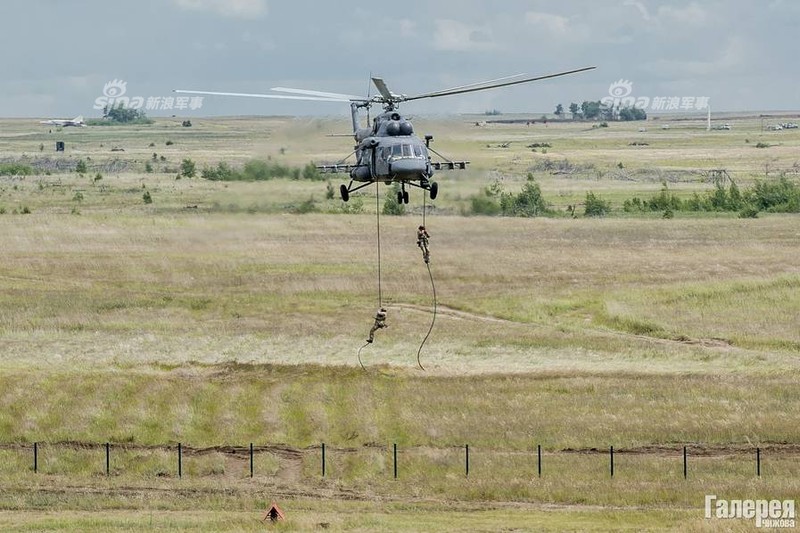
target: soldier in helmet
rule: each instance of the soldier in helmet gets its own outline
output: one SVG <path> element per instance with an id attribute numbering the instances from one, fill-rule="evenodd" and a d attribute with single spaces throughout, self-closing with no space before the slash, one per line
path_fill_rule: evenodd
<path id="1" fill-rule="evenodd" d="M 379 329 L 388 327 L 386 323 L 385 324 L 387 314 L 385 308 L 381 307 L 376 314 L 374 324 L 370 330 L 368 340 L 367 338 L 367 343 L 372 343 L 374 339 L 374 333 Z"/>
<path id="2" fill-rule="evenodd" d="M 423 252 L 423 257 L 425 264 L 429 263 L 429 259 L 430 259 L 428 247 L 429 235 L 424 225 L 420 225 L 418 228 L 417 237 L 417 244 Z"/>

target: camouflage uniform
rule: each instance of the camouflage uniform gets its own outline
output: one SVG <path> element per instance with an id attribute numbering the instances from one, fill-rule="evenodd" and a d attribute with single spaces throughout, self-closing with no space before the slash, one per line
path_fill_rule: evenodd
<path id="1" fill-rule="evenodd" d="M 380 308 L 375 317 L 375 321 L 373 326 L 370 330 L 368 339 L 367 340 L 368 343 L 372 343 L 374 339 L 374 333 L 379 329 L 383 328 L 388 327 L 385 322 L 386 320 L 386 308 Z"/>
<path id="2" fill-rule="evenodd" d="M 426 264 L 429 263 L 430 256 L 429 255 L 428 245 L 429 235 L 424 226 L 420 225 L 418 229 L 417 236 L 417 244 L 423 252 L 423 258 Z"/>

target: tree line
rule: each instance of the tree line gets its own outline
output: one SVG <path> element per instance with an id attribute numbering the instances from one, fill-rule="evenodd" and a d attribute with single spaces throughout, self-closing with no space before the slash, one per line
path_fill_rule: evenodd
<path id="1" fill-rule="evenodd" d="M 584 100 L 580 105 L 574 102 L 570 103 L 568 110 L 571 114 L 573 120 L 596 120 L 619 121 L 646 120 L 647 116 L 646 112 L 642 109 L 633 106 L 607 105 L 599 101 L 588 101 Z M 556 107 L 554 113 L 559 119 L 563 119 L 566 113 L 563 105 L 560 102 Z"/>

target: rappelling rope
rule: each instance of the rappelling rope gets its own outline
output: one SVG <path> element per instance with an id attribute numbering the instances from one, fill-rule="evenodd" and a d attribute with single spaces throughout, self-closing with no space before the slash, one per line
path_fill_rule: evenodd
<path id="1" fill-rule="evenodd" d="M 377 275 L 378 297 L 378 309 L 381 309 L 383 305 L 382 302 L 381 259 L 381 244 L 380 221 L 380 204 L 379 183 L 381 182 L 376 181 L 376 219 L 377 249 Z M 357 355 L 358 361 L 362 369 L 366 371 L 366 368 L 361 359 L 361 351 L 372 343 L 368 342 L 359 348 Z"/>
<path id="2" fill-rule="evenodd" d="M 376 215 L 377 237 L 377 274 L 378 296 L 378 308 L 382 308 L 382 295 L 381 272 L 381 246 L 380 203 L 379 186 L 380 182 L 376 181 Z"/>
<path id="3" fill-rule="evenodd" d="M 426 335 L 422 341 L 419 347 L 417 355 L 417 362 L 419 367 L 423 370 L 425 370 L 422 364 L 420 359 L 422 350 L 432 331 L 436 320 L 438 303 L 437 302 L 436 290 L 432 273 L 430 267 L 430 263 L 426 264 L 429 275 L 430 278 L 433 296 L 433 314 L 431 323 L 428 331 Z"/>
<path id="4" fill-rule="evenodd" d="M 371 343 L 368 342 L 361 346 L 358 351 L 357 354 L 358 361 L 362 369 L 366 371 L 367 370 L 362 361 L 361 356 L 361 351 Z"/>
<path id="5" fill-rule="evenodd" d="M 433 329 L 436 320 L 438 304 L 435 285 L 429 261 L 426 264 L 431 284 L 433 299 L 433 311 L 432 320 L 428 331 L 421 343 L 418 350 L 417 357 L 417 362 L 420 369 L 425 370 L 421 362 L 421 352 Z M 427 231 L 426 220 L 426 207 L 427 191 L 423 190 L 423 225 Z"/>

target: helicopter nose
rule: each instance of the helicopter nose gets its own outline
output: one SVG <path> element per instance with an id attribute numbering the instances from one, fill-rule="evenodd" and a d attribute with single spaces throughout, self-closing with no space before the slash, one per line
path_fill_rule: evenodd
<path id="1" fill-rule="evenodd" d="M 391 163 L 390 172 L 397 177 L 402 178 L 409 178 L 416 177 L 427 174 L 427 168 L 426 161 L 422 159 L 414 159 L 409 158 L 395 161 Z"/>

